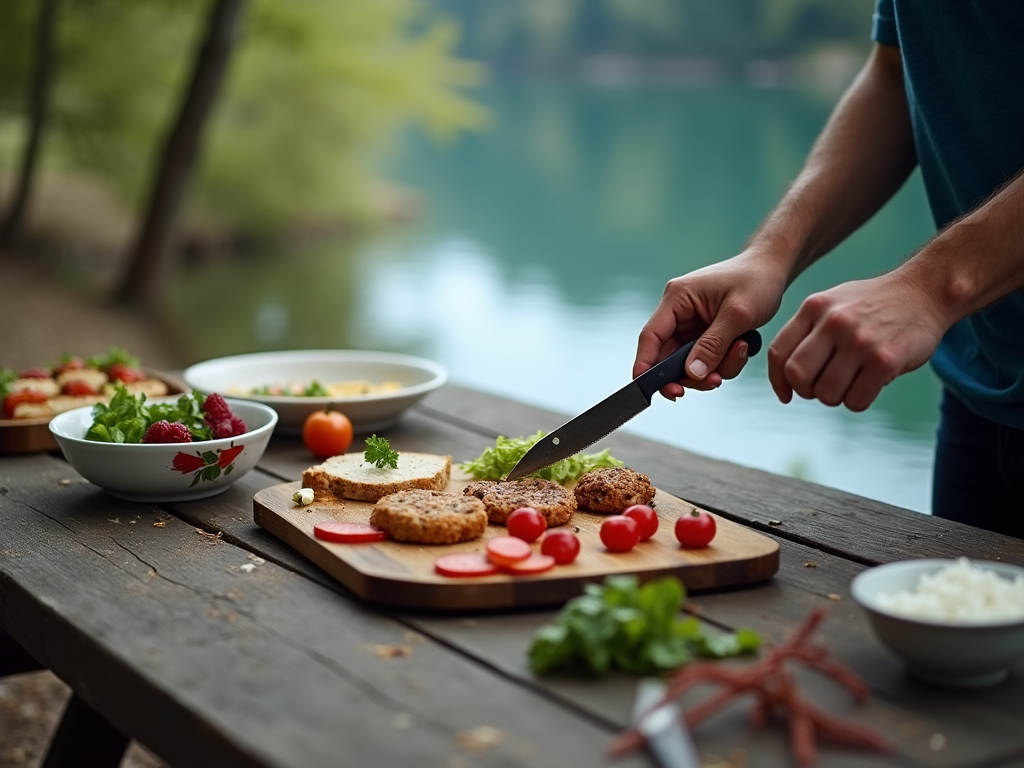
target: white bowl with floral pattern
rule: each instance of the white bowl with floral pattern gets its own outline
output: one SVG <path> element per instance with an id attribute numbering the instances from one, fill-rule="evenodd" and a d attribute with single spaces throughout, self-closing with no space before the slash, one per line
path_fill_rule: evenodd
<path id="1" fill-rule="evenodd" d="M 84 436 L 93 422 L 92 406 L 75 409 L 58 415 L 50 421 L 49 428 L 68 462 L 82 477 L 118 498 L 149 503 L 182 501 L 209 497 L 225 491 L 232 483 L 254 467 L 264 452 L 279 418 L 275 410 L 257 402 L 227 399 L 229 408 L 246 423 L 248 431 L 236 437 L 186 443 L 120 444 L 86 440 Z"/>

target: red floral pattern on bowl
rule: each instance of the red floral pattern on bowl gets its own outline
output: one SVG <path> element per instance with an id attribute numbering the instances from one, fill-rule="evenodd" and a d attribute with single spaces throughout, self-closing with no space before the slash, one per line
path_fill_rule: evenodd
<path id="1" fill-rule="evenodd" d="M 196 473 L 190 487 L 194 486 L 201 481 L 212 481 L 219 477 L 222 471 L 227 476 L 234 468 L 233 461 L 244 449 L 244 445 L 235 446 L 232 442 L 231 447 L 214 451 L 197 452 L 193 454 L 178 452 L 175 456 L 172 464 L 173 470 L 183 474 Z"/>

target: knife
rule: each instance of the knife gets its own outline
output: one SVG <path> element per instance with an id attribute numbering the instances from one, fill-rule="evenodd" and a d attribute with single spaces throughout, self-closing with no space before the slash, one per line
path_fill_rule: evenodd
<path id="1" fill-rule="evenodd" d="M 514 480 L 535 472 L 581 451 L 611 433 L 650 406 L 654 394 L 668 383 L 685 378 L 684 364 L 696 340 L 689 342 L 645 372 L 624 387 L 544 437 L 531 447 L 504 479 Z M 737 338 L 748 343 L 748 357 L 754 356 L 761 349 L 762 341 L 759 332 L 752 329 Z"/>
<path id="2" fill-rule="evenodd" d="M 673 699 L 658 706 L 663 700 L 666 688 L 664 681 L 652 678 L 644 678 L 638 681 L 632 714 L 634 726 L 644 737 L 655 762 L 663 768 L 700 768 L 701 762 L 678 705 Z"/>

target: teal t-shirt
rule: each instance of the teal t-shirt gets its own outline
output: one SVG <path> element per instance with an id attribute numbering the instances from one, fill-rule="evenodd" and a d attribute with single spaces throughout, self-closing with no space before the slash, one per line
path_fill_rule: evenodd
<path id="1" fill-rule="evenodd" d="M 935 222 L 939 229 L 983 202 L 1024 168 L 1024 3 L 1019 0 L 876 0 L 872 40 L 900 48 L 919 166 Z M 958 322 L 947 333 L 930 361 L 939 378 L 972 410 L 987 419 L 1024 429 L 1024 290 L 1018 290 L 991 306 Z M 1024 260 L 1024 243 L 1014 243 L 1020 250 Z"/>

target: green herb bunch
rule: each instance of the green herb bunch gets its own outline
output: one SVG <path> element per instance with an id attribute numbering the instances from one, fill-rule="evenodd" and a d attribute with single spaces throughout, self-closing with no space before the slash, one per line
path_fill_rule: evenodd
<path id="1" fill-rule="evenodd" d="M 194 441 L 213 440 L 213 434 L 206 422 L 202 407 L 206 397 L 202 393 L 196 392 L 181 395 L 175 403 L 154 403 L 147 405 L 145 394 L 132 394 L 119 382 L 108 406 L 101 403 L 93 407 L 93 423 L 86 434 L 86 439 L 101 442 L 124 443 L 140 443 L 150 425 L 158 421 L 181 422 L 188 428 Z"/>
<path id="2" fill-rule="evenodd" d="M 495 446 L 486 448 L 481 455 L 472 460 L 461 464 L 461 469 L 477 479 L 503 480 L 530 448 L 546 435 L 542 430 L 531 436 L 523 438 L 498 437 Z M 577 480 L 585 473 L 594 469 L 609 467 L 621 467 L 624 463 L 611 456 L 609 450 L 605 449 L 599 453 L 591 454 L 580 453 L 558 462 L 532 474 L 563 484 L 570 481 Z"/>
<path id="3" fill-rule="evenodd" d="M 602 676 L 614 670 L 643 675 L 655 674 L 675 669 L 697 657 L 721 658 L 756 651 L 760 645 L 760 637 L 748 628 L 729 634 L 709 634 L 695 617 L 680 619 L 679 610 L 685 598 L 685 589 L 676 577 L 664 577 L 639 586 L 637 577 L 629 576 L 608 576 L 603 585 L 587 584 L 584 595 L 570 600 L 552 622 L 535 632 L 528 654 L 532 670 L 538 674 L 561 672 L 596 677 Z"/>

